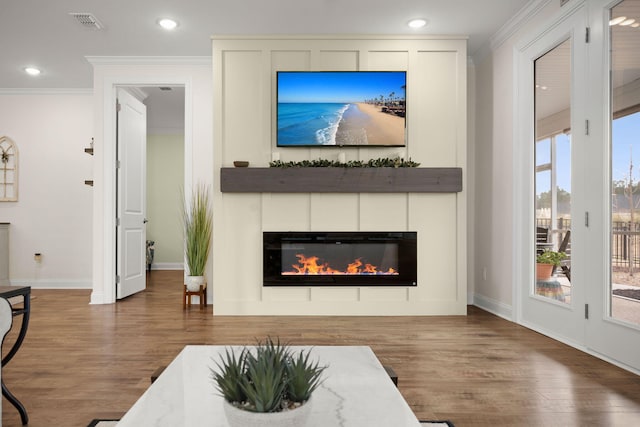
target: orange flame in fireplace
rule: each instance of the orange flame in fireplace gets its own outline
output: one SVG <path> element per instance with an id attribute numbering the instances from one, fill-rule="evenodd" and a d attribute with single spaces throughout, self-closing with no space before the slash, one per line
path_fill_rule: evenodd
<path id="1" fill-rule="evenodd" d="M 298 259 L 298 264 L 292 264 L 293 270 L 281 273 L 284 275 L 368 275 L 396 275 L 400 274 L 395 269 L 391 268 L 385 271 L 379 271 L 377 266 L 367 263 L 363 263 L 360 257 L 348 265 L 345 271 L 337 270 L 330 267 L 328 263 L 321 263 L 319 257 L 315 256 L 306 256 L 302 254 L 295 254 Z"/>

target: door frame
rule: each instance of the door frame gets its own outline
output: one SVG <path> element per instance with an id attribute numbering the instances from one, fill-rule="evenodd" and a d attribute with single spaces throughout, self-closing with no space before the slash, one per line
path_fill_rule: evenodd
<path id="1" fill-rule="evenodd" d="M 94 289 L 91 300 L 91 304 L 102 304 L 115 303 L 116 299 L 116 170 L 116 100 L 118 87 L 171 86 L 184 86 L 185 90 L 184 168 L 184 186 L 186 193 L 190 191 L 193 166 L 193 86 L 190 76 L 167 76 L 162 73 L 156 75 L 150 73 L 144 76 L 136 75 L 109 76 L 104 78 L 102 103 L 103 119 L 102 139 L 104 143 L 103 149 L 102 202 L 102 225 L 103 249 L 101 263 L 99 269 L 94 256 L 94 273 L 101 270 L 102 286 L 101 294 Z M 139 67 L 132 66 L 134 70 Z"/>

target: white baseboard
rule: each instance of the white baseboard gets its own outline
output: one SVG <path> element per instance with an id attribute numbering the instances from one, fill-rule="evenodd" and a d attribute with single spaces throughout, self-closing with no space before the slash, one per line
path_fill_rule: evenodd
<path id="1" fill-rule="evenodd" d="M 104 294 L 100 292 L 97 292 L 93 291 L 91 295 L 90 304 L 92 305 L 96 305 L 105 304 L 105 301 Z"/>
<path id="2" fill-rule="evenodd" d="M 184 264 L 182 263 L 152 263 L 151 268 L 152 272 L 154 270 L 184 270 Z"/>
<path id="3" fill-rule="evenodd" d="M 10 286 L 31 286 L 32 289 L 92 289 L 92 280 L 66 280 L 62 279 L 52 280 L 34 280 L 14 279 L 10 279 Z"/>
<path id="4" fill-rule="evenodd" d="M 478 294 L 474 294 L 473 299 L 473 304 L 489 312 L 506 320 L 513 322 L 513 313 L 512 306 L 504 303 L 482 295 Z"/>
<path id="5" fill-rule="evenodd" d="M 593 350 L 579 343 L 557 334 L 553 331 L 540 327 L 537 325 L 524 321 L 521 325 L 548 337 L 552 339 L 563 343 L 576 349 L 591 355 L 628 371 L 636 375 L 640 375 L 640 370 L 609 357 L 608 356 Z"/>

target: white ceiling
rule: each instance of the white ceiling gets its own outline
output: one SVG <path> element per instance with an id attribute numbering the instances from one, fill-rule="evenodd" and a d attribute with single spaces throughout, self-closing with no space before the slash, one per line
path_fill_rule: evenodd
<path id="1" fill-rule="evenodd" d="M 538 0 L 319 0 L 190 0 L 186 1 L 166 0 L 0 0 L 0 88 L 90 88 L 92 84 L 92 68 L 84 56 L 211 56 L 210 35 L 226 34 L 436 34 L 465 35 L 469 37 L 469 54 L 473 56 L 505 24 L 527 4 Z M 99 31 L 83 28 L 69 13 L 92 13 L 106 27 Z M 179 27 L 171 32 L 164 31 L 156 24 L 160 17 L 171 17 L 179 22 Z M 409 20 L 418 17 L 428 19 L 428 27 L 413 31 L 406 25 Z M 36 66 L 44 71 L 37 77 L 28 77 L 22 70 L 27 66 Z"/>

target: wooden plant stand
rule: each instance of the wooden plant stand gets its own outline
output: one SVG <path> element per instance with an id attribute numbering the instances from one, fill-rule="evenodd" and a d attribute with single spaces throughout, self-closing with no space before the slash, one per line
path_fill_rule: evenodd
<path id="1" fill-rule="evenodd" d="M 207 304 L 207 293 L 206 289 L 207 285 L 205 282 L 204 284 L 200 286 L 198 291 L 191 291 L 187 290 L 187 286 L 185 283 L 183 290 L 183 309 L 186 309 L 187 307 L 191 307 L 191 296 L 199 296 L 199 305 L 202 310 Z"/>

